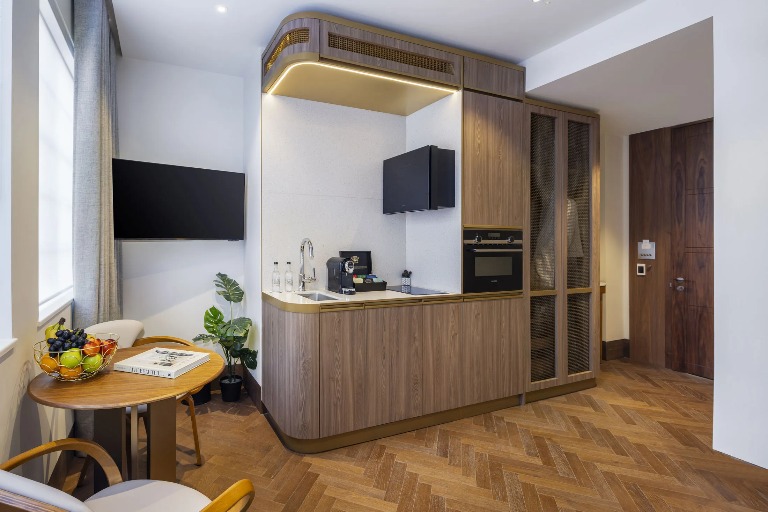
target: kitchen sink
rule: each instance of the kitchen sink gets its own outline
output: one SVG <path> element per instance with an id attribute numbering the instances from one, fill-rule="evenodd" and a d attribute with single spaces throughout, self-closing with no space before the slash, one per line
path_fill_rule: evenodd
<path id="1" fill-rule="evenodd" d="M 301 296 L 311 300 L 318 301 L 324 301 L 329 300 L 334 301 L 338 299 L 318 292 L 310 292 L 308 293 L 297 293 Z"/>

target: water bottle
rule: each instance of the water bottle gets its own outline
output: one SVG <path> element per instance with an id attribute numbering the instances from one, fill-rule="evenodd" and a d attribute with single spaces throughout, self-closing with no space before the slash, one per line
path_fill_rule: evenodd
<path id="1" fill-rule="evenodd" d="M 280 273 L 278 267 L 278 262 L 274 262 L 274 266 L 272 276 L 272 291 L 276 293 L 281 293 L 281 284 Z"/>
<path id="2" fill-rule="evenodd" d="M 293 275 L 291 269 L 291 262 L 287 262 L 287 269 L 285 273 L 285 291 L 288 292 L 292 292 L 293 290 Z"/>

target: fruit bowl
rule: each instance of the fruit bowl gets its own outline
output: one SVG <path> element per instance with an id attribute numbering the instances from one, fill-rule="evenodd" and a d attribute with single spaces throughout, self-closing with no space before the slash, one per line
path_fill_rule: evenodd
<path id="1" fill-rule="evenodd" d="M 63 338 L 59 337 L 37 342 L 34 347 L 34 357 L 41 369 L 48 375 L 58 380 L 65 381 L 81 381 L 94 376 L 109 365 L 118 347 L 119 336 L 114 333 L 98 333 L 86 334 L 81 331 L 67 331 L 67 334 L 62 334 Z M 85 337 L 85 342 L 80 341 Z"/>

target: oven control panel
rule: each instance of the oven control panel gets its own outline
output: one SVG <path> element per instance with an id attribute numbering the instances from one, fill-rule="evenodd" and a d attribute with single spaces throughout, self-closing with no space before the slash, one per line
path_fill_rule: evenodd
<path id="1" fill-rule="evenodd" d="M 522 230 L 508 230 L 500 229 L 494 230 L 464 229 L 463 241 L 464 245 L 509 245 L 522 246 Z"/>

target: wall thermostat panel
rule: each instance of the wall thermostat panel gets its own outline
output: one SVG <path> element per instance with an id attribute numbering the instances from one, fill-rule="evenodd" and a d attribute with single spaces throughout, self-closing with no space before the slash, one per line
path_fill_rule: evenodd
<path id="1" fill-rule="evenodd" d="M 655 250 L 656 246 L 655 242 L 651 242 L 647 240 L 643 240 L 642 242 L 638 242 L 638 259 L 655 260 Z"/>

